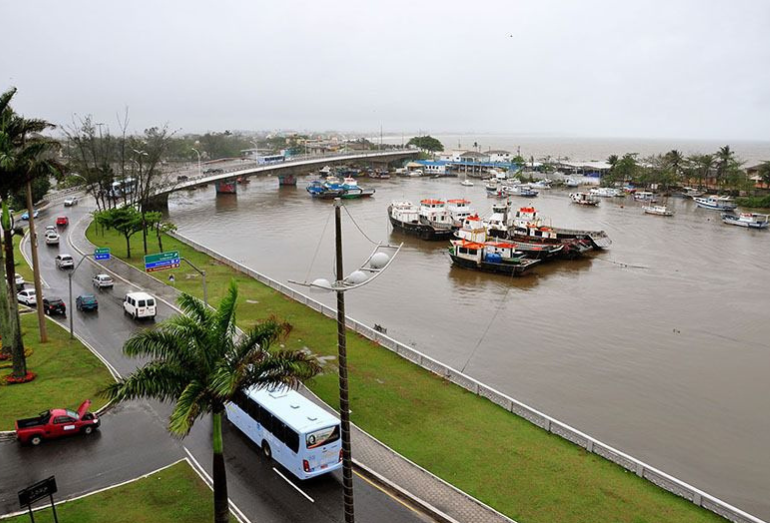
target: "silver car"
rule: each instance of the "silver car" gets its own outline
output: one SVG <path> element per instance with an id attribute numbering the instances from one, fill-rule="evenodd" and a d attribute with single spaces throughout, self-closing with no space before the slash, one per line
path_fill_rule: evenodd
<path id="1" fill-rule="evenodd" d="M 55 261 L 57 268 L 62 269 L 69 269 L 74 268 L 74 261 L 71 255 L 67 254 L 61 254 L 56 256 Z"/>
<path id="2" fill-rule="evenodd" d="M 113 287 L 114 283 L 113 279 L 109 275 L 105 274 L 97 274 L 92 280 L 93 285 L 99 289 L 104 288 L 109 288 Z"/>

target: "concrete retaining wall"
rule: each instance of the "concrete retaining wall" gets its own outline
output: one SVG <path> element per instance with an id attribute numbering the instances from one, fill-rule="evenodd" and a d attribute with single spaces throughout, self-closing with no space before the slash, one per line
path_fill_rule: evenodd
<path id="1" fill-rule="evenodd" d="M 761 520 L 731 505 L 581 432 L 576 429 L 514 399 L 392 338 L 348 317 L 345 322 L 350 329 L 394 352 L 406 359 L 490 401 L 544 429 L 609 460 L 667 490 L 736 523 L 766 523 Z M 266 285 L 299 302 L 306 305 L 332 319 L 336 319 L 336 310 L 321 303 L 298 291 L 265 276 L 227 257 L 176 233 L 170 233 L 173 237 L 197 250 L 206 254 L 238 271 L 246 274 Z"/>

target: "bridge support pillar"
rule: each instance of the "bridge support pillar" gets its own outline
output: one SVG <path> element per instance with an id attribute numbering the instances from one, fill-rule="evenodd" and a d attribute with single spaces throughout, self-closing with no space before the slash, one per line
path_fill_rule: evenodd
<path id="1" fill-rule="evenodd" d="M 144 211 L 159 211 L 163 212 L 168 211 L 168 201 L 169 193 L 166 193 L 154 196 L 149 199 L 144 206 Z"/>
<path id="2" fill-rule="evenodd" d="M 215 183 L 216 187 L 216 194 L 237 194 L 237 186 L 236 179 L 228 179 L 226 180 L 220 180 Z"/>
<path id="3" fill-rule="evenodd" d="M 297 182 L 296 177 L 292 174 L 287 174 L 278 176 L 279 180 L 279 186 L 296 186 Z"/>

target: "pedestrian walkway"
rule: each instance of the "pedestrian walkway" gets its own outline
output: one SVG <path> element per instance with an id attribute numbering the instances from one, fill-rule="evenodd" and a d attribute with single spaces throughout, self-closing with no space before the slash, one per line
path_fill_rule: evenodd
<path id="1" fill-rule="evenodd" d="M 453 523 L 509 523 L 513 521 L 445 482 L 403 457 L 357 427 L 353 425 L 352 438 L 352 448 L 354 461 L 367 475 L 389 486 L 442 521 Z M 96 262 L 114 274 L 136 285 L 171 304 L 175 304 L 180 291 L 114 257 L 109 260 Z M 92 253 L 95 247 L 84 236 L 91 218 L 86 218 L 74 225 L 70 240 L 75 248 L 82 253 Z M 328 410 L 332 409 L 305 388 L 302 392 Z"/>

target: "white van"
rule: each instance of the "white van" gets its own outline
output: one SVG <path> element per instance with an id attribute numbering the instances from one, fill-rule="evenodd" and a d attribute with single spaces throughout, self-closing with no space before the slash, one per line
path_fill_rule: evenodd
<path id="1" fill-rule="evenodd" d="M 149 318 L 154 319 L 156 315 L 156 301 L 154 297 L 149 294 L 142 292 L 127 293 L 123 303 L 124 313 L 131 316 L 134 319 Z"/>

